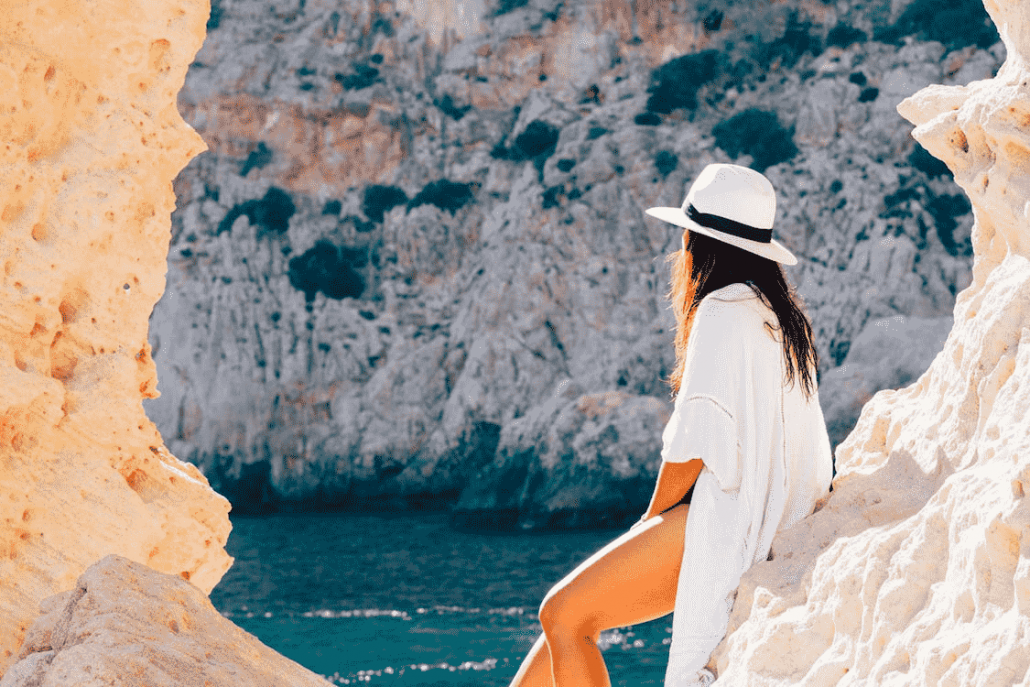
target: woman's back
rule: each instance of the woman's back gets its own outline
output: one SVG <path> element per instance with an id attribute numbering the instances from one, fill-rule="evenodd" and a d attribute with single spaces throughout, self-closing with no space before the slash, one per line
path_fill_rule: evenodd
<path id="1" fill-rule="evenodd" d="M 829 491 L 833 465 L 829 442 L 816 388 L 807 396 L 798 376 L 788 383 L 777 316 L 747 284 L 734 283 L 708 294 L 700 304 L 694 326 L 699 350 L 690 351 L 697 356 L 683 380 L 683 388 L 688 394 L 711 393 L 733 414 L 738 443 L 736 461 L 724 460 L 720 466 L 718 456 L 703 457 L 714 469 L 724 490 L 737 491 L 749 500 L 755 523 L 760 523 L 760 532 L 749 540 L 753 561 L 766 557 L 774 532 L 788 527 L 812 512 L 816 502 Z M 696 380 L 690 377 L 699 375 L 708 379 Z"/>

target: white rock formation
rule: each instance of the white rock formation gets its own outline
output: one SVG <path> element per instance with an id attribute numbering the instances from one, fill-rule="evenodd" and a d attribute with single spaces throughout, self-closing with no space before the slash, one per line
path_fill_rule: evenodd
<path id="1" fill-rule="evenodd" d="M 912 134 L 950 167 L 971 201 L 975 213 L 973 283 L 958 295 L 952 329 L 942 351 L 916 383 L 900 390 L 880 391 L 863 409 L 857 426 L 836 453 L 838 475 L 826 506 L 775 540 L 773 560 L 756 565 L 742 580 L 726 638 L 714 655 L 720 684 L 759 687 L 770 685 L 836 685 L 975 686 L 1030 685 L 1030 422 L 1030 229 L 1030 15 L 1026 1 L 986 0 L 985 4 L 1006 43 L 1007 59 L 996 77 L 960 86 L 929 86 L 899 104 L 898 112 L 918 126 Z"/>
<path id="2" fill-rule="evenodd" d="M 120 556 L 110 554 L 84 571 L 74 588 L 43 600 L 42 613 L 32 624 L 18 658 L 0 681 L 0 687 L 126 687 L 138 685 L 153 687 L 330 687 L 330 682 L 277 653 L 218 613 L 203 591 L 175 575 L 164 574 Z"/>
<path id="3" fill-rule="evenodd" d="M 118 3 L 4 0 L 0 5 L 0 265 L 0 673 L 9 666 L 42 599 L 72 586 L 88 565 L 113 552 L 186 579 L 208 592 L 232 563 L 223 548 L 230 530 L 227 501 L 212 491 L 198 469 L 171 456 L 142 408 L 142 398 L 155 398 L 157 379 L 147 340 L 149 315 L 164 290 L 170 214 L 176 205 L 171 180 L 206 145 L 178 114 L 175 98 L 203 38 L 204 4 L 163 0 L 134 0 Z"/>

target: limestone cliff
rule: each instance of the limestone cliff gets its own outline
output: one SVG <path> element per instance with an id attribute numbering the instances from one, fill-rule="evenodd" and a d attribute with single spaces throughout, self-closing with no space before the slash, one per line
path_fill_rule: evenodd
<path id="1" fill-rule="evenodd" d="M 975 258 L 972 284 L 957 296 L 952 331 L 928 370 L 906 389 L 879 392 L 863 409 L 857 427 L 836 452 L 838 476 L 826 506 L 775 540 L 772 560 L 756 565 L 741 582 L 727 638 L 714 655 L 721 684 L 760 687 L 766 685 L 1030 685 L 1030 431 L 1030 249 L 1030 14 L 1027 3 L 1016 0 L 986 0 L 985 5 L 1004 39 L 1007 58 L 995 78 L 951 86 L 931 85 L 899 104 L 898 110 L 916 125 L 913 136 L 948 165 L 970 199 L 976 219 L 971 236 Z"/>
<path id="2" fill-rule="evenodd" d="M 156 427 L 145 415 L 141 399 L 155 397 L 157 381 L 147 337 L 149 316 L 163 290 L 174 197 L 171 180 L 206 145 L 178 114 L 175 96 L 203 39 L 204 6 L 159 0 L 125 0 L 101 3 L 30 2 L 0 1 L 0 473 L 0 673 L 9 665 L 42 598 L 69 588 L 88 565 L 113 552 L 186 579 L 209 592 L 231 563 L 223 547 L 229 533 L 228 502 L 213 491 L 197 468 L 169 454 Z"/>
<path id="3" fill-rule="evenodd" d="M 194 463 L 241 509 L 454 506 L 483 522 L 580 523 L 567 509 L 612 513 L 607 494 L 625 495 L 614 515 L 634 519 L 647 503 L 638 484 L 657 474 L 660 432 L 640 441 L 623 419 L 587 416 L 576 408 L 618 409 L 594 398 L 630 400 L 651 420 L 668 414 L 666 378 L 673 363 L 664 254 L 678 247 L 678 232 L 642 214 L 651 205 L 679 205 L 690 182 L 707 162 L 733 160 L 765 170 L 780 194 L 776 235 L 803 259 L 789 274 L 809 306 L 826 381 L 822 396 L 835 443 L 850 430 L 863 403 L 879 389 L 902 386 L 923 372 L 943 341 L 919 331 L 947 332 L 956 292 L 969 284 L 971 208 L 945 168 L 915 144 L 894 106 L 921 86 L 991 77 L 1001 61 L 1001 45 L 977 1 L 962 0 L 941 15 L 934 2 L 655 2 L 530 0 L 285 2 L 219 0 L 213 7 L 207 39 L 187 77 L 179 106 L 210 147 L 178 179 L 167 292 L 155 310 L 150 334 L 163 395 L 146 406 L 174 453 Z M 560 438 L 568 448 L 555 468 L 546 467 L 525 448 L 542 445 L 550 431 L 609 426 L 601 442 Z M 566 501 L 531 487 L 543 481 L 573 484 L 576 466 L 594 465 L 604 481 Z M 577 417 L 558 427 L 547 424 L 557 395 Z M 464 491 L 481 474 L 523 480 Z M 902 342 L 905 352 L 883 367 L 877 357 Z"/>

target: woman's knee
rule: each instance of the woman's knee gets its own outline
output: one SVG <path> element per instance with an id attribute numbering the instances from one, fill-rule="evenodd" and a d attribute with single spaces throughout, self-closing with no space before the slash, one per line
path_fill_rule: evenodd
<path id="1" fill-rule="evenodd" d="M 545 597 L 539 609 L 538 617 L 544 631 L 549 636 L 572 633 L 592 635 L 596 633 L 589 609 L 585 609 L 578 606 L 567 588 L 554 587 Z"/>

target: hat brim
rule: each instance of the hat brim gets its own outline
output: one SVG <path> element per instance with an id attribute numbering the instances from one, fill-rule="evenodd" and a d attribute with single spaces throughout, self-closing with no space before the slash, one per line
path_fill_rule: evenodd
<path id="1" fill-rule="evenodd" d="M 661 220 L 702 234 L 774 261 L 788 265 L 795 265 L 798 261 L 796 257 L 780 243 L 774 239 L 767 243 L 737 237 L 702 226 L 691 220 L 681 208 L 661 207 L 646 209 L 646 214 Z"/>

